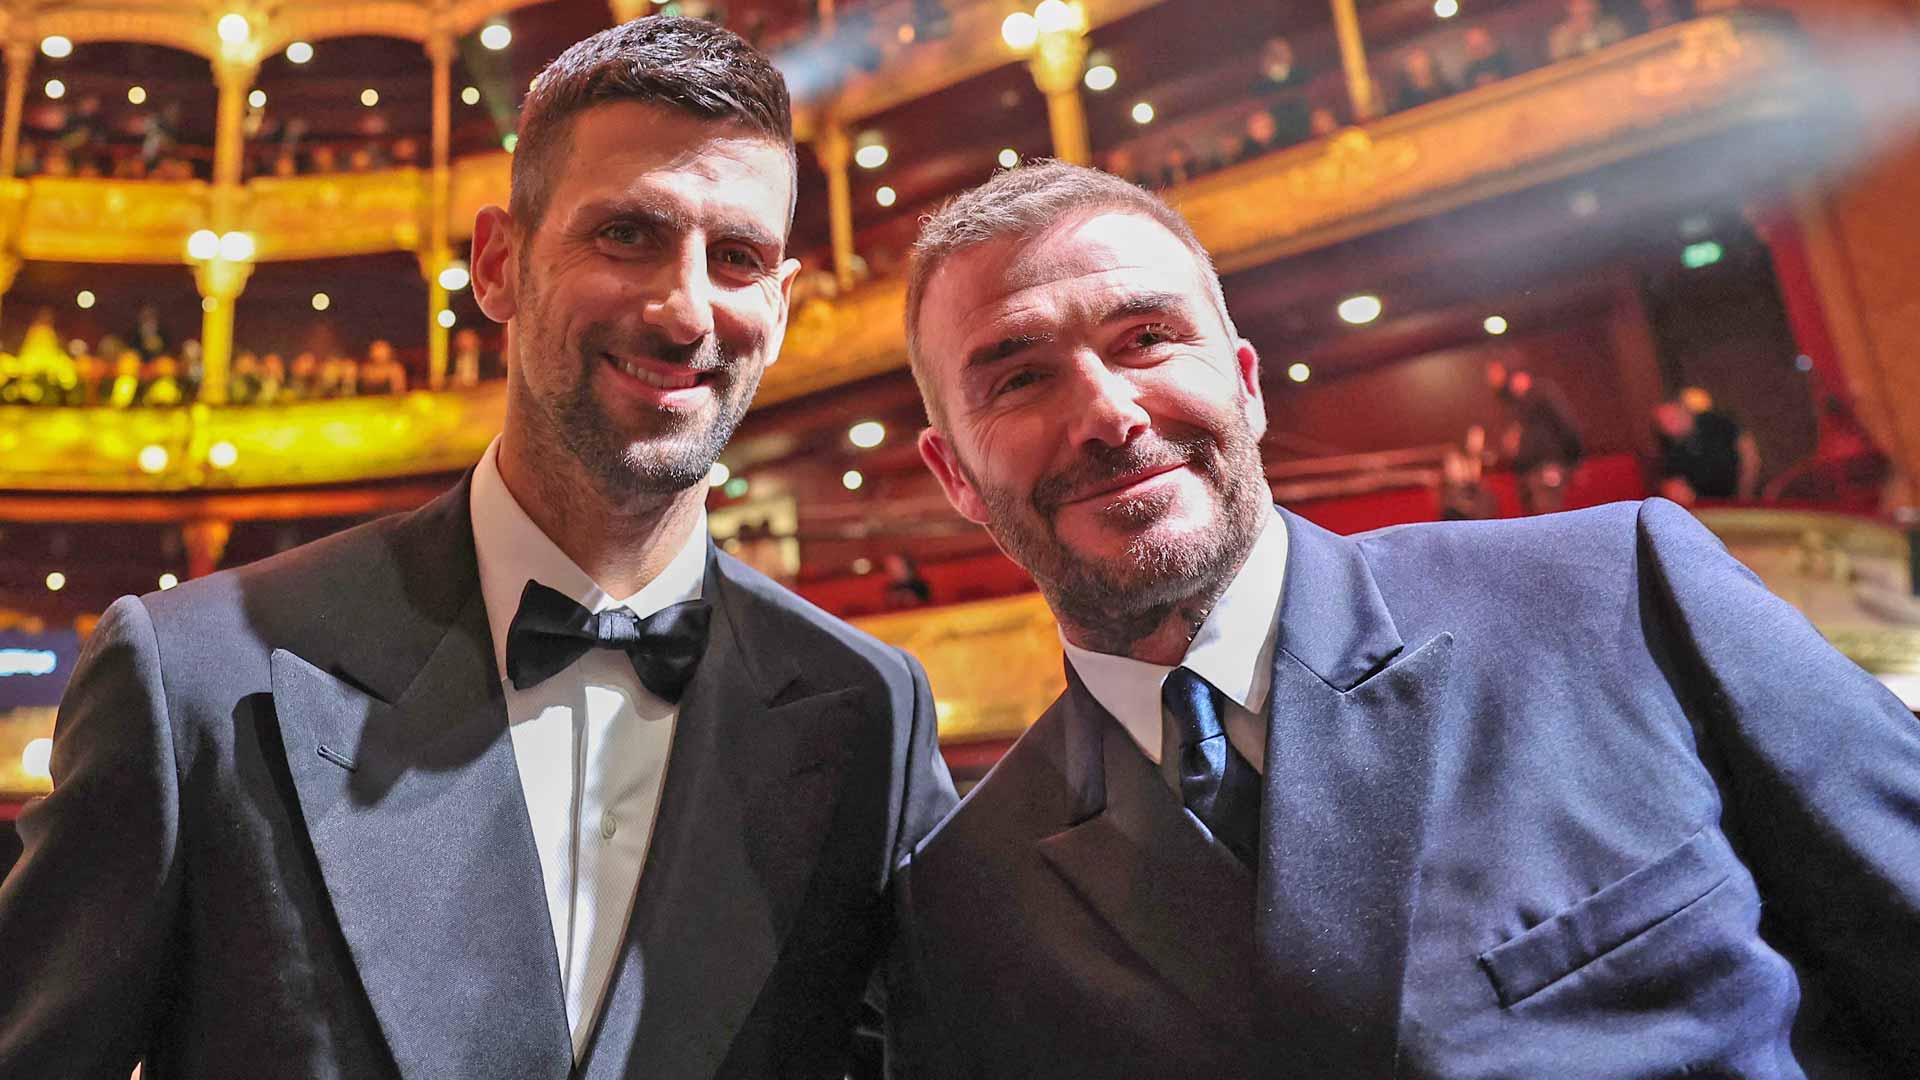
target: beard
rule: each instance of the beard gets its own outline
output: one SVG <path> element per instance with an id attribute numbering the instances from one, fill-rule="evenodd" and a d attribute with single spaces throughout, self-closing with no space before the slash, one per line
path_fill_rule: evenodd
<path id="1" fill-rule="evenodd" d="M 1195 430 L 1164 435 L 1151 429 L 1123 446 L 1094 446 L 1068 466 L 1040 478 L 1025 497 L 1007 488 L 986 485 L 963 460 L 958 467 L 987 505 L 990 532 L 1006 552 L 1033 576 L 1061 618 L 1109 645 L 1111 652 L 1150 633 L 1176 604 L 1200 596 L 1210 604 L 1225 588 L 1250 551 L 1273 501 L 1265 480 L 1256 437 L 1242 414 L 1223 415 L 1215 433 Z M 1178 493 L 1160 490 L 1120 501 L 1098 512 L 1103 522 L 1128 536 L 1117 555 L 1095 556 L 1077 550 L 1059 535 L 1057 518 L 1062 507 L 1079 495 L 1141 471 L 1172 466 L 1192 468 L 1213 497 L 1215 513 L 1197 530 L 1172 532 L 1153 527 L 1173 510 Z"/>
<path id="2" fill-rule="evenodd" d="M 691 344 L 675 344 L 656 332 L 624 330 L 610 321 L 587 325 L 573 348 L 541 324 L 529 334 L 527 354 L 559 375 L 571 373 L 566 382 L 537 390 L 523 371 L 519 380 L 534 445 L 559 445 L 578 463 L 602 498 L 621 506 L 678 493 L 704 480 L 746 413 L 760 380 L 762 367 L 743 358 L 759 354 L 762 339 L 727 346 L 712 333 Z M 617 419 L 593 391 L 594 374 L 607 355 L 650 356 L 706 376 L 713 391 L 713 404 L 696 411 L 648 410 L 638 421 Z M 534 310 L 545 311 L 537 292 Z"/>

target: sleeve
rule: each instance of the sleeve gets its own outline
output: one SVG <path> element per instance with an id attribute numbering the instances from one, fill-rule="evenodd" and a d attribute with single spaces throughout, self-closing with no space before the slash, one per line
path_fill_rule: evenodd
<path id="1" fill-rule="evenodd" d="M 1920 931 L 1920 722 L 1888 689 L 1831 647 L 1796 610 L 1772 594 L 1687 512 L 1663 500 L 1648 500 L 1640 512 L 1642 555 L 1654 571 L 1654 593 L 1671 647 L 1672 676 L 1699 728 L 1701 753 L 1723 789 L 1725 830 L 1756 879 L 1764 906 L 1762 932 L 1796 965 L 1810 1001 L 1824 999 L 1885 1062 L 1920 1068 Z"/>
<path id="2" fill-rule="evenodd" d="M 898 828 L 892 854 L 892 864 L 898 866 L 924 837 L 948 815 L 958 800 L 949 770 L 939 750 L 937 718 L 934 699 L 925 670 L 914 657 L 902 652 L 902 656 L 911 674 L 914 702 Z"/>
<path id="3" fill-rule="evenodd" d="M 24 852 L 0 889 L 0 971 L 6 972 L 10 992 L 0 996 L 0 1073 L 10 1076 L 52 1076 L 125 1080 L 143 1053 L 165 996 L 158 988 L 167 967 L 180 890 L 177 773 L 153 627 L 141 601 L 127 596 L 108 609 L 86 646 L 58 712 L 52 758 L 53 792 L 27 807 L 17 822 Z"/>

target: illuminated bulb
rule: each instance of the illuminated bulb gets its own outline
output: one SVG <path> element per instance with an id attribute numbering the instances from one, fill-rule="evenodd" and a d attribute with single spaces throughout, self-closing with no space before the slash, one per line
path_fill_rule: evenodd
<path id="1" fill-rule="evenodd" d="M 470 106 L 478 104 L 481 98 L 481 94 L 478 88 L 474 86 L 465 86 L 461 92 L 461 99 L 463 103 Z"/>
<path id="2" fill-rule="evenodd" d="M 359 96 L 360 103 L 366 107 L 372 107 L 378 104 L 379 99 L 379 95 L 376 89 L 370 87 L 363 90 Z"/>
<path id="3" fill-rule="evenodd" d="M 886 430 L 880 421 L 867 420 L 855 424 L 849 429 L 848 438 L 853 445 L 862 449 L 871 449 L 880 445 L 885 440 Z"/>
<path id="4" fill-rule="evenodd" d="M 860 147 L 856 150 L 854 157 L 856 164 L 865 169 L 876 169 L 884 165 L 889 157 L 889 150 L 883 143 L 875 142 Z"/>
<path id="5" fill-rule="evenodd" d="M 1459 13 L 1459 5 L 1457 0 L 1435 0 L 1433 10 L 1436 16 L 1443 19 L 1451 18 Z"/>
<path id="6" fill-rule="evenodd" d="M 92 308 L 95 304 L 97 299 L 94 293 L 89 290 L 81 290 L 76 297 L 76 305 L 84 310 Z"/>
<path id="7" fill-rule="evenodd" d="M 1287 372 L 1289 379 L 1297 383 L 1305 383 L 1311 376 L 1311 368 L 1303 362 L 1297 362 L 1290 365 Z"/>
<path id="8" fill-rule="evenodd" d="M 196 230 L 189 238 L 187 249 L 189 255 L 192 259 L 203 261 L 214 258 L 218 253 L 220 240 L 218 234 L 208 229 Z"/>
<path id="9" fill-rule="evenodd" d="M 158 579 L 158 587 L 163 591 L 169 590 L 179 584 L 177 576 L 169 572 L 161 574 Z"/>
<path id="10" fill-rule="evenodd" d="M 1138 124 L 1144 125 L 1152 122 L 1156 114 L 1150 103 L 1142 101 L 1135 104 L 1131 111 L 1131 118 Z"/>
<path id="11" fill-rule="evenodd" d="M 1096 91 L 1104 91 L 1112 88 L 1117 83 L 1117 71 L 1109 65 L 1098 65 L 1088 69 L 1084 76 L 1085 85 L 1090 89 Z"/>
<path id="12" fill-rule="evenodd" d="M 456 324 L 457 318 L 454 312 L 449 309 L 441 309 L 436 315 L 436 320 L 439 326 L 450 329 Z"/>
<path id="13" fill-rule="evenodd" d="M 1071 29 L 1075 23 L 1074 12 L 1064 0 L 1042 0 L 1034 10 L 1034 18 L 1037 29 L 1041 32 L 1057 32 Z"/>
<path id="14" fill-rule="evenodd" d="M 217 33 L 222 41 L 232 44 L 238 44 L 247 41 L 250 35 L 250 27 L 246 18 L 239 13 L 229 13 L 221 17 L 217 24 Z"/>
<path id="15" fill-rule="evenodd" d="M 1505 333 L 1509 327 L 1508 321 L 1500 315 L 1490 315 L 1483 322 L 1483 327 L 1486 333 L 1497 336 Z"/>
<path id="16" fill-rule="evenodd" d="M 221 258 L 230 262 L 243 262 L 251 259 L 255 251 L 254 240 L 250 233 L 239 231 L 231 231 L 219 236 L 218 253 Z"/>
<path id="17" fill-rule="evenodd" d="M 209 463 L 218 469 L 226 469 L 232 467 L 237 461 L 238 454 L 235 445 L 228 441 L 223 440 L 213 444 L 209 449 L 208 454 Z"/>
<path id="18" fill-rule="evenodd" d="M 22 771 L 30 777 L 45 780 L 51 778 L 50 762 L 53 743 L 50 737 L 39 737 L 29 741 L 23 750 L 21 758 Z"/>
<path id="19" fill-rule="evenodd" d="M 1016 167 L 1020 160 L 1019 154 L 1012 148 L 1003 148 L 999 153 L 997 161 L 1001 167 L 1010 169 Z"/>
<path id="20" fill-rule="evenodd" d="M 496 51 L 504 49 L 511 43 L 512 35 L 510 30 L 504 23 L 491 23 L 481 31 L 480 38 L 481 44 L 489 50 Z"/>
<path id="21" fill-rule="evenodd" d="M 70 56 L 74 48 L 71 40 L 64 36 L 58 35 L 51 35 L 44 38 L 39 45 L 43 54 L 54 59 L 62 59 Z"/>
<path id="22" fill-rule="evenodd" d="M 842 474 L 841 481 L 844 487 L 850 491 L 858 490 L 864 483 L 864 476 L 859 470 L 848 470 Z"/>
<path id="23" fill-rule="evenodd" d="M 136 85 L 130 87 L 127 92 L 127 98 L 130 103 L 136 105 L 143 104 L 147 99 L 147 92 L 142 86 Z"/>
<path id="24" fill-rule="evenodd" d="M 517 146 L 517 133 L 509 132 L 502 137 L 502 146 L 505 151 L 509 153 L 513 153 Z"/>
<path id="25" fill-rule="evenodd" d="M 251 108 L 258 109 L 264 108 L 267 101 L 267 96 L 264 90 L 258 89 L 254 89 L 249 94 L 247 100 L 248 104 Z"/>
<path id="26" fill-rule="evenodd" d="M 64 588 L 67 583 L 67 577 L 61 571 L 53 571 L 46 575 L 45 582 L 47 590 L 57 592 Z"/>
<path id="27" fill-rule="evenodd" d="M 159 473 L 167 467 L 169 460 L 169 456 L 166 449 L 156 444 L 149 444 L 141 449 L 137 456 L 137 464 L 141 471 L 150 475 Z"/>
<path id="28" fill-rule="evenodd" d="M 441 287 L 449 291 L 457 291 L 468 286 L 470 279 L 470 274 L 464 266 L 456 263 L 443 268 L 440 272 L 437 279 Z"/>
<path id="29" fill-rule="evenodd" d="M 860 557 L 852 561 L 851 568 L 856 575 L 865 575 L 871 572 L 873 568 L 871 560 L 865 557 Z"/>
<path id="30" fill-rule="evenodd" d="M 746 477 L 740 476 L 733 476 L 723 485 L 723 493 L 729 497 L 738 498 L 745 495 L 749 489 L 749 483 Z"/>
<path id="31" fill-rule="evenodd" d="M 1349 324 L 1360 325 L 1372 322 L 1379 317 L 1383 309 L 1381 301 L 1375 296 L 1363 294 L 1345 299 L 1337 307 L 1337 312 L 1340 318 Z"/>
<path id="32" fill-rule="evenodd" d="M 218 305 L 216 301 L 212 296 L 203 298 L 200 305 L 202 309 L 203 313 L 213 313 L 216 309 Z"/>
<path id="33" fill-rule="evenodd" d="M 330 297 L 325 292 L 316 292 L 311 299 L 311 305 L 313 309 L 318 312 L 323 312 L 329 309 L 330 303 Z"/>
<path id="34" fill-rule="evenodd" d="M 58 79 L 51 79 L 45 84 L 44 91 L 47 98 L 57 100 L 64 96 L 66 89 L 65 83 Z"/>
<path id="35" fill-rule="evenodd" d="M 877 190 L 875 195 L 877 203 L 882 207 L 891 207 L 897 202 L 897 192 L 891 186 L 882 186 Z"/>
<path id="36" fill-rule="evenodd" d="M 707 474 L 707 483 L 709 487 L 723 487 L 731 477 L 731 470 L 724 462 L 716 461 L 710 467 Z"/>
<path id="37" fill-rule="evenodd" d="M 285 51 L 286 59 L 295 64 L 305 64 L 313 58 L 314 50 L 312 44 L 302 41 L 297 41 L 290 44 Z"/>
<path id="38" fill-rule="evenodd" d="M 1034 16 L 1025 12 L 1017 11 L 1006 17 L 1002 24 L 1001 35 L 1006 44 L 1013 49 L 1022 50 L 1032 47 L 1038 39 L 1039 27 Z"/>

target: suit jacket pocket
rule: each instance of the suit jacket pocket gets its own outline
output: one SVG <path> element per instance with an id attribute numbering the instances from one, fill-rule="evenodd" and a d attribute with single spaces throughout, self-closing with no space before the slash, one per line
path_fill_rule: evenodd
<path id="1" fill-rule="evenodd" d="M 1695 903 L 1732 875 L 1733 853 L 1710 825 L 1667 853 L 1562 912 L 1477 957 L 1492 982 L 1502 1007 L 1511 1007 L 1636 938 Z"/>

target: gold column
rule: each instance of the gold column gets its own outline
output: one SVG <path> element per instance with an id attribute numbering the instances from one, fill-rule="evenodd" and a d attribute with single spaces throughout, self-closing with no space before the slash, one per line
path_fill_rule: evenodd
<path id="1" fill-rule="evenodd" d="M 218 92 L 211 201 L 211 229 L 220 236 L 239 228 L 242 216 L 245 101 L 257 71 L 257 61 L 224 56 L 213 63 Z M 210 404 L 224 404 L 233 346 L 234 306 L 252 270 L 252 260 L 231 261 L 218 256 L 195 266 L 196 283 L 203 299 L 202 354 L 203 362 L 200 400 Z"/>
<path id="2" fill-rule="evenodd" d="M 36 48 L 30 39 L 14 38 L 7 41 L 5 48 L 5 60 L 7 68 L 3 128 L 0 128 L 0 179 L 11 180 L 17 173 L 19 137 L 23 118 L 25 94 Z"/>
<path id="3" fill-rule="evenodd" d="M 851 156 L 850 142 L 844 128 L 838 120 L 829 116 L 822 123 L 813 145 L 817 159 L 827 178 L 828 184 L 831 246 L 834 274 L 842 292 L 854 285 L 854 236 L 849 171 Z"/>
<path id="4" fill-rule="evenodd" d="M 450 182 L 451 65 L 454 52 L 452 35 L 437 30 L 427 41 L 426 50 L 432 63 L 433 106 L 432 117 L 432 167 L 429 206 L 428 253 L 421 263 L 428 282 L 429 385 L 436 390 L 444 386 L 449 362 L 449 329 L 439 323 L 439 312 L 448 307 L 448 292 L 439 282 L 439 274 L 452 260 L 449 238 Z"/>
<path id="5" fill-rule="evenodd" d="M 1375 98 L 1373 83 L 1368 69 L 1355 0 L 1331 0 L 1336 32 L 1353 113 L 1356 122 L 1368 120 L 1378 115 L 1378 104 Z"/>
<path id="6" fill-rule="evenodd" d="M 195 269 L 196 284 L 202 297 L 203 321 L 201 338 L 203 361 L 200 401 L 209 404 L 225 404 L 233 345 L 234 307 L 253 269 L 252 261 L 232 261 L 216 257 L 198 264 Z"/>
<path id="7" fill-rule="evenodd" d="M 244 122 L 247 98 L 257 72 L 257 63 L 218 59 L 213 64 L 218 93 L 213 168 L 213 229 L 222 233 L 235 228 L 238 221 L 243 178 Z"/>
<path id="8" fill-rule="evenodd" d="M 1076 24 L 1068 28 L 1041 32 L 1028 62 L 1036 85 L 1046 99 L 1054 156 L 1061 161 L 1084 165 L 1093 163 L 1080 88 L 1088 47 L 1083 16 L 1075 5 Z"/>
<path id="9" fill-rule="evenodd" d="M 9 250 L 0 250 L 0 298 L 4 298 L 5 294 L 9 291 L 24 263 L 23 259 Z"/>

